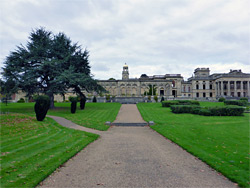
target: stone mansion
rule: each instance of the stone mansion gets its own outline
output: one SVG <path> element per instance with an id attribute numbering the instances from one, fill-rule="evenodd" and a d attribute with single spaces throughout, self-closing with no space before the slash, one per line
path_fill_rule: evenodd
<path id="1" fill-rule="evenodd" d="M 129 69 L 127 64 L 123 65 L 122 80 L 108 79 L 110 80 L 99 80 L 98 83 L 106 89 L 109 95 L 115 96 L 116 100 L 113 101 L 119 102 L 132 100 L 138 102 L 146 101 L 145 94 L 151 96 L 154 94 L 149 92 L 151 86 L 155 89 L 157 97 L 164 96 L 164 100 L 179 99 L 187 99 L 210 100 L 215 100 L 221 97 L 230 98 L 248 97 L 250 100 L 250 73 L 244 73 L 240 70 L 232 70 L 228 73 L 220 73 L 210 74 L 209 68 L 198 68 L 194 70 L 194 76 L 190 77 L 186 82 L 180 74 L 174 74 L 156 75 L 150 76 L 143 74 L 138 78 L 129 78 Z M 12 96 L 12 101 L 17 102 L 21 98 L 25 98 L 25 93 L 19 92 Z M 64 98 L 60 95 L 55 95 L 53 99 L 61 103 Z M 68 100 L 68 96 L 74 96 L 75 94 L 69 91 L 65 95 L 65 100 Z M 98 102 L 105 102 L 105 97 L 98 97 Z M 87 93 L 83 91 L 88 98 L 94 94 L 92 93 Z"/>
<path id="2" fill-rule="evenodd" d="M 180 98 L 205 99 L 209 99 L 213 100 L 220 97 L 231 98 L 242 97 L 246 97 L 250 98 L 250 73 L 244 73 L 240 70 L 232 70 L 228 73 L 222 73 L 210 74 L 209 68 L 198 68 L 194 70 L 194 76 L 190 77 L 186 82 L 180 74 L 173 74 L 157 75 L 149 76 L 143 73 L 140 78 L 129 78 L 129 70 L 128 65 L 125 64 L 123 67 L 122 76 L 122 80 L 116 80 L 112 79 L 108 80 L 99 80 L 99 84 L 105 88 L 109 93 L 110 95 L 118 97 L 141 97 L 145 95 L 149 90 L 153 86 L 156 90 L 156 95 L 163 96 L 167 99 Z M 148 93 L 153 96 L 153 91 L 152 94 Z"/>

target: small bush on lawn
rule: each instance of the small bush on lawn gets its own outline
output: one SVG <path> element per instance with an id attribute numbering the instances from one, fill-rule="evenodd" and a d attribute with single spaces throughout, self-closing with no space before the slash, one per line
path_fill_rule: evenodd
<path id="1" fill-rule="evenodd" d="M 91 102 L 96 103 L 97 101 L 97 100 L 95 96 L 93 97 L 93 101 Z"/>
<path id="2" fill-rule="evenodd" d="M 22 98 L 21 98 L 16 102 L 19 103 L 25 103 L 25 100 Z"/>
<path id="3" fill-rule="evenodd" d="M 78 98 L 76 97 L 69 97 L 69 99 L 71 102 L 71 112 L 73 115 L 76 111 L 77 104 Z"/>
<path id="4" fill-rule="evenodd" d="M 221 99 L 220 97 L 218 101 L 220 102 L 224 102 L 226 99 L 223 97 L 221 97 Z"/>
<path id="5" fill-rule="evenodd" d="M 40 95 L 42 96 L 38 96 L 36 99 L 36 102 L 34 107 L 36 115 L 37 122 L 38 121 L 43 121 L 43 120 L 46 116 L 47 112 L 49 109 L 50 105 L 50 101 L 49 97 L 45 95 Z"/>
<path id="6" fill-rule="evenodd" d="M 247 106 L 247 103 L 249 103 L 245 100 L 226 100 L 223 102 L 227 105 L 234 105 L 243 106 Z"/>
<path id="7" fill-rule="evenodd" d="M 109 102 L 110 102 L 111 97 L 109 96 L 111 95 L 106 95 L 106 101 Z"/>
<path id="8" fill-rule="evenodd" d="M 86 101 L 86 97 L 84 96 L 83 95 L 80 99 L 80 109 L 83 110 L 84 110 Z"/>
<path id="9" fill-rule="evenodd" d="M 154 98 L 155 102 L 158 102 L 158 98 L 155 94 Z"/>
<path id="10" fill-rule="evenodd" d="M 162 95 L 160 103 L 161 102 L 165 101 L 164 100 L 164 97 Z"/>

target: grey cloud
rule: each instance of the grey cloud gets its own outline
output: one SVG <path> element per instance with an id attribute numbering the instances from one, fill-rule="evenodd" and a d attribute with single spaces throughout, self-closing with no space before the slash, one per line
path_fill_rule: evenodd
<path id="1" fill-rule="evenodd" d="M 0 37 L 1 43 L 0 64 L 6 55 L 21 43 L 25 44 L 32 29 L 43 26 L 47 29 L 57 33 L 61 31 L 71 38 L 73 42 L 79 42 L 83 48 L 87 47 L 90 52 L 90 58 L 93 74 L 100 79 L 105 79 L 111 77 L 115 77 L 120 78 L 122 65 L 126 62 L 134 73 L 130 74 L 137 76 L 143 73 L 154 74 L 175 73 L 192 74 L 192 70 L 198 66 L 211 66 L 218 67 L 217 64 L 221 62 L 234 66 L 236 61 L 238 66 L 250 70 L 248 50 L 249 50 L 249 36 L 247 27 L 249 18 L 247 6 L 249 1 L 217 0 L 206 1 L 194 0 L 183 0 L 179 1 L 167 0 L 161 0 L 157 1 L 149 0 L 103 0 L 105 1 L 94 0 L 78 1 L 80 0 L 66 1 L 11 1 L 5 0 L 1 2 Z"/>

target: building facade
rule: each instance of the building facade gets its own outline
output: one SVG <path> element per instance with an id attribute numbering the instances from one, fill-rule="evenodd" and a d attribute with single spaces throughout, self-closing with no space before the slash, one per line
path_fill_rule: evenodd
<path id="1" fill-rule="evenodd" d="M 98 83 L 106 89 L 110 95 L 118 97 L 142 97 L 146 95 L 154 95 L 153 90 L 149 88 L 156 88 L 156 96 L 163 96 L 167 99 L 181 98 L 204 99 L 209 99 L 213 100 L 220 97 L 231 98 L 242 97 L 246 97 L 250 98 L 250 73 L 244 73 L 240 70 L 232 70 L 228 73 L 210 74 L 209 68 L 198 68 L 194 70 L 194 75 L 185 82 L 181 74 L 173 74 L 157 75 L 149 76 L 143 73 L 140 78 L 129 78 L 129 70 L 128 65 L 124 64 L 122 72 L 122 80 L 116 80 L 112 79 L 108 80 L 99 80 Z"/>
<path id="2" fill-rule="evenodd" d="M 125 98 L 127 101 L 137 97 L 136 101 L 146 101 L 138 99 L 138 97 L 143 98 L 149 96 L 157 95 L 158 97 L 163 96 L 166 100 L 179 99 L 187 99 L 210 100 L 216 100 L 221 97 L 224 97 L 230 99 L 244 97 L 250 98 L 250 73 L 244 73 L 240 70 L 232 70 L 228 73 L 222 73 L 210 74 L 209 68 L 198 68 L 194 70 L 194 76 L 190 77 L 186 82 L 180 74 L 174 74 L 156 75 L 150 76 L 143 74 L 138 78 L 129 78 L 129 67 L 125 64 L 122 71 L 122 80 L 117 80 L 113 79 L 107 80 L 99 80 L 98 83 L 106 89 L 109 95 L 114 96 L 118 99 Z M 65 93 L 64 99 L 61 95 L 55 95 L 53 100 L 60 102 L 67 100 L 69 96 L 75 96 L 77 95 L 69 91 Z M 12 96 L 12 101 L 17 102 L 20 98 L 24 98 L 28 101 L 25 96 L 26 94 L 22 92 L 18 92 Z M 90 99 L 96 93 L 89 93 L 82 91 Z M 101 100 L 100 96 L 99 101 L 105 101 L 105 97 Z M 114 100 L 118 102 L 121 100 Z"/>

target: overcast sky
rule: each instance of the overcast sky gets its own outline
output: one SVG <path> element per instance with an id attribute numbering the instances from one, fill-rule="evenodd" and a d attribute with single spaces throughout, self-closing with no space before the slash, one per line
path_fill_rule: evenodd
<path id="1" fill-rule="evenodd" d="M 229 72 L 230 69 L 240 69 L 244 72 L 250 72 L 250 59 L 249 55 L 250 47 L 250 13 L 250 0 L 244 0 L 69 0 L 0 0 L 0 41 L 1 45 L 0 62 L 2 67 L 6 56 L 20 44 L 26 44 L 29 35 L 32 30 L 41 27 L 54 33 L 64 32 L 73 42 L 77 42 L 89 50 L 91 70 L 96 79 L 107 79 L 111 77 L 121 79 L 122 66 L 127 63 L 129 67 L 130 77 L 138 77 L 142 74 L 152 75 L 167 74 L 181 74 L 185 79 L 191 76 L 196 67 L 209 67 L 212 73 Z"/>

